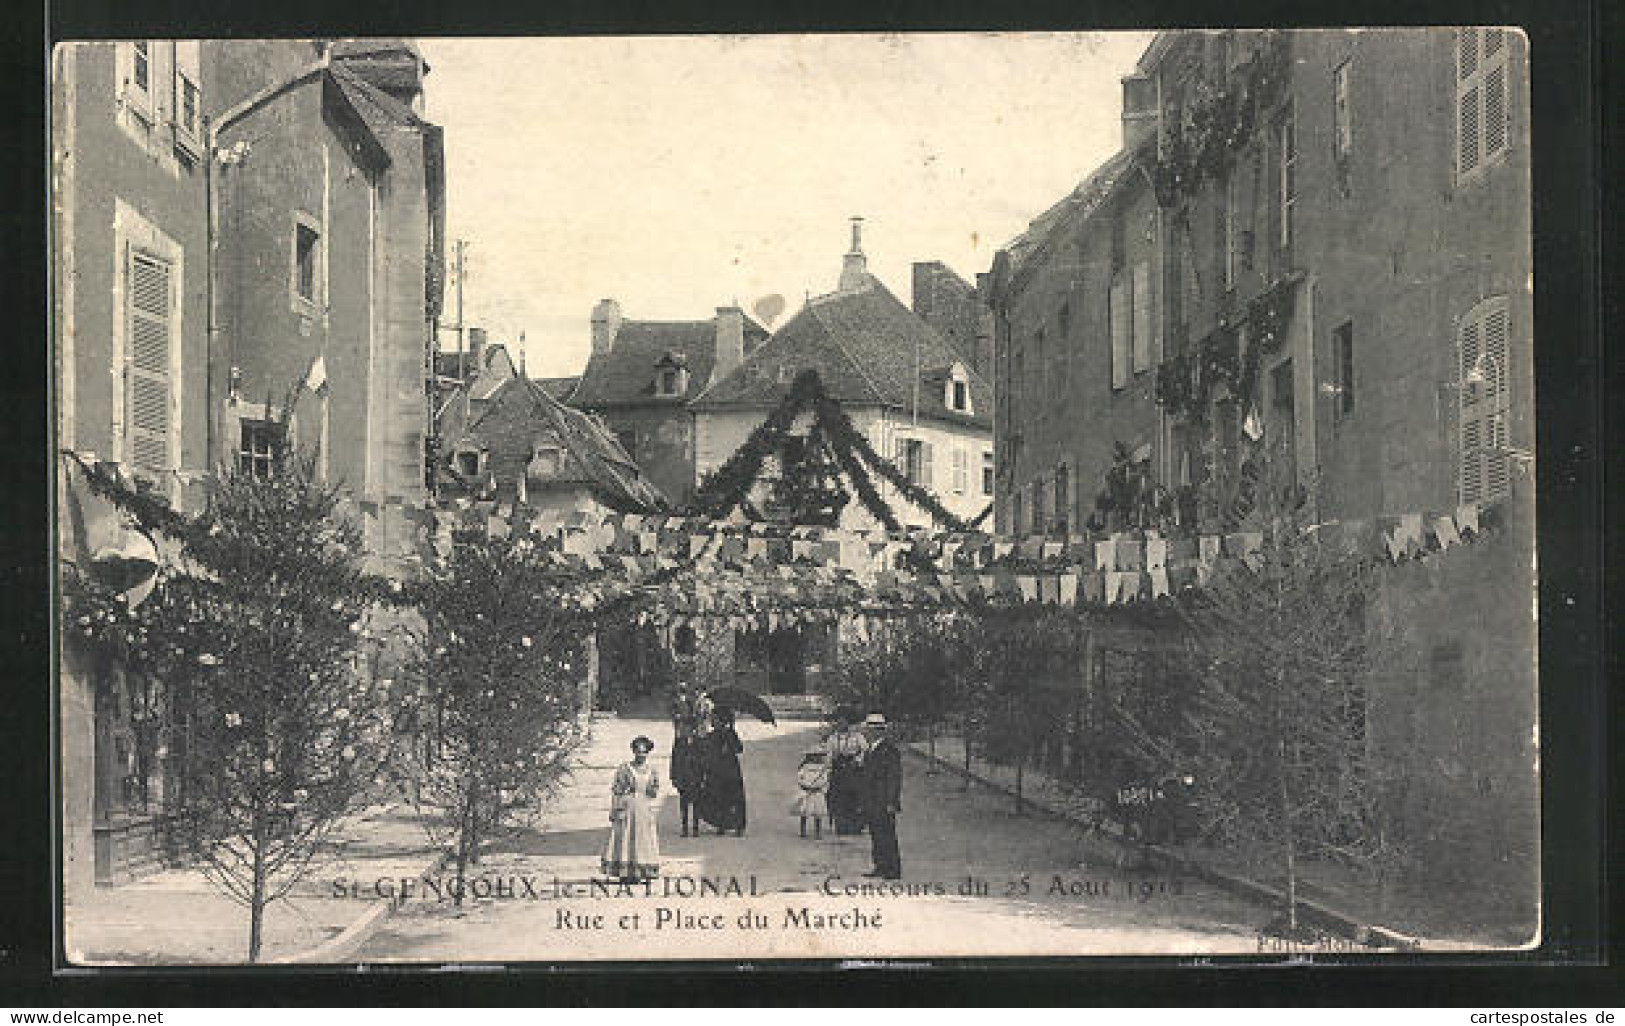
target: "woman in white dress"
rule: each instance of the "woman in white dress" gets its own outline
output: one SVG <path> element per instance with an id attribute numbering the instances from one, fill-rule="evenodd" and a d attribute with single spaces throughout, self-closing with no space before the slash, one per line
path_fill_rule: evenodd
<path id="1" fill-rule="evenodd" d="M 633 758 L 617 768 L 613 781 L 610 817 L 612 826 L 601 861 L 603 875 L 625 882 L 632 883 L 646 881 L 658 875 L 660 860 L 654 805 L 659 796 L 659 773 L 647 757 L 655 745 L 649 738 L 640 735 L 631 742 Z"/>

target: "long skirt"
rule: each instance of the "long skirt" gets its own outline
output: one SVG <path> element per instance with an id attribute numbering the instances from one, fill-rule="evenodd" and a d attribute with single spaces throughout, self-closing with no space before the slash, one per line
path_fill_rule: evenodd
<path id="1" fill-rule="evenodd" d="M 613 824 L 601 860 L 601 869 L 604 875 L 619 880 L 646 880 L 658 875 L 660 867 L 660 851 L 654 815 L 648 800 L 640 791 L 623 797 L 619 816 Z"/>
<path id="2" fill-rule="evenodd" d="M 699 816 L 707 823 L 720 830 L 743 830 L 746 824 L 746 798 L 741 768 L 737 756 L 729 754 L 712 758 L 707 764 L 697 804 Z"/>
<path id="3" fill-rule="evenodd" d="M 855 759 L 847 757 L 837 757 L 832 765 L 827 803 L 832 823 L 837 834 L 855 834 L 863 831 L 863 817 L 861 793 L 861 772 Z"/>

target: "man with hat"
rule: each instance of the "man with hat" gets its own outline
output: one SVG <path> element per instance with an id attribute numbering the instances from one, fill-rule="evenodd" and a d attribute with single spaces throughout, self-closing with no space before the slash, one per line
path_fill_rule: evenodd
<path id="1" fill-rule="evenodd" d="M 900 750 L 892 739 L 884 715 L 872 712 L 864 720 L 864 731 L 871 744 L 863 760 L 864 796 L 863 806 L 871 839 L 874 869 L 864 875 L 891 880 L 901 879 L 901 865 L 896 830 L 896 818 L 900 809 L 901 779 L 902 775 Z"/>

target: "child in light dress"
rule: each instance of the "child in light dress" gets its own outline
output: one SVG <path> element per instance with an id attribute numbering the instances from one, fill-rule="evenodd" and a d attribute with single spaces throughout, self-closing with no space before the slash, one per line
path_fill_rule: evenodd
<path id="1" fill-rule="evenodd" d="M 823 819 L 828 816 L 827 793 L 829 782 L 829 770 L 826 753 L 821 747 L 806 751 L 797 772 L 798 796 L 791 810 L 800 817 L 800 836 L 806 838 L 808 821 L 812 819 L 814 840 L 821 839 Z"/>

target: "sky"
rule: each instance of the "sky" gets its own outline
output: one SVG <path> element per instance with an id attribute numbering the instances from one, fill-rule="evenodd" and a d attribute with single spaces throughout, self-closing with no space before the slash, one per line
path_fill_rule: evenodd
<path id="1" fill-rule="evenodd" d="M 908 303 L 912 262 L 941 260 L 968 280 L 989 268 L 997 250 L 1119 148 L 1120 77 L 1131 69 L 1151 37 L 1148 33 L 842 35 L 419 40 L 429 67 L 424 112 L 446 129 L 448 238 L 465 240 L 464 321 L 511 345 L 523 331 L 527 373 L 534 377 L 576 375 L 587 361 L 591 307 L 612 296 L 629 319 L 709 319 L 718 306 L 737 304 L 758 318 L 783 296 L 780 325 L 811 296 L 833 291 L 850 237 L 849 217 L 861 216 L 869 270 Z M 448 290 L 446 321 L 455 320 L 455 290 Z"/>

